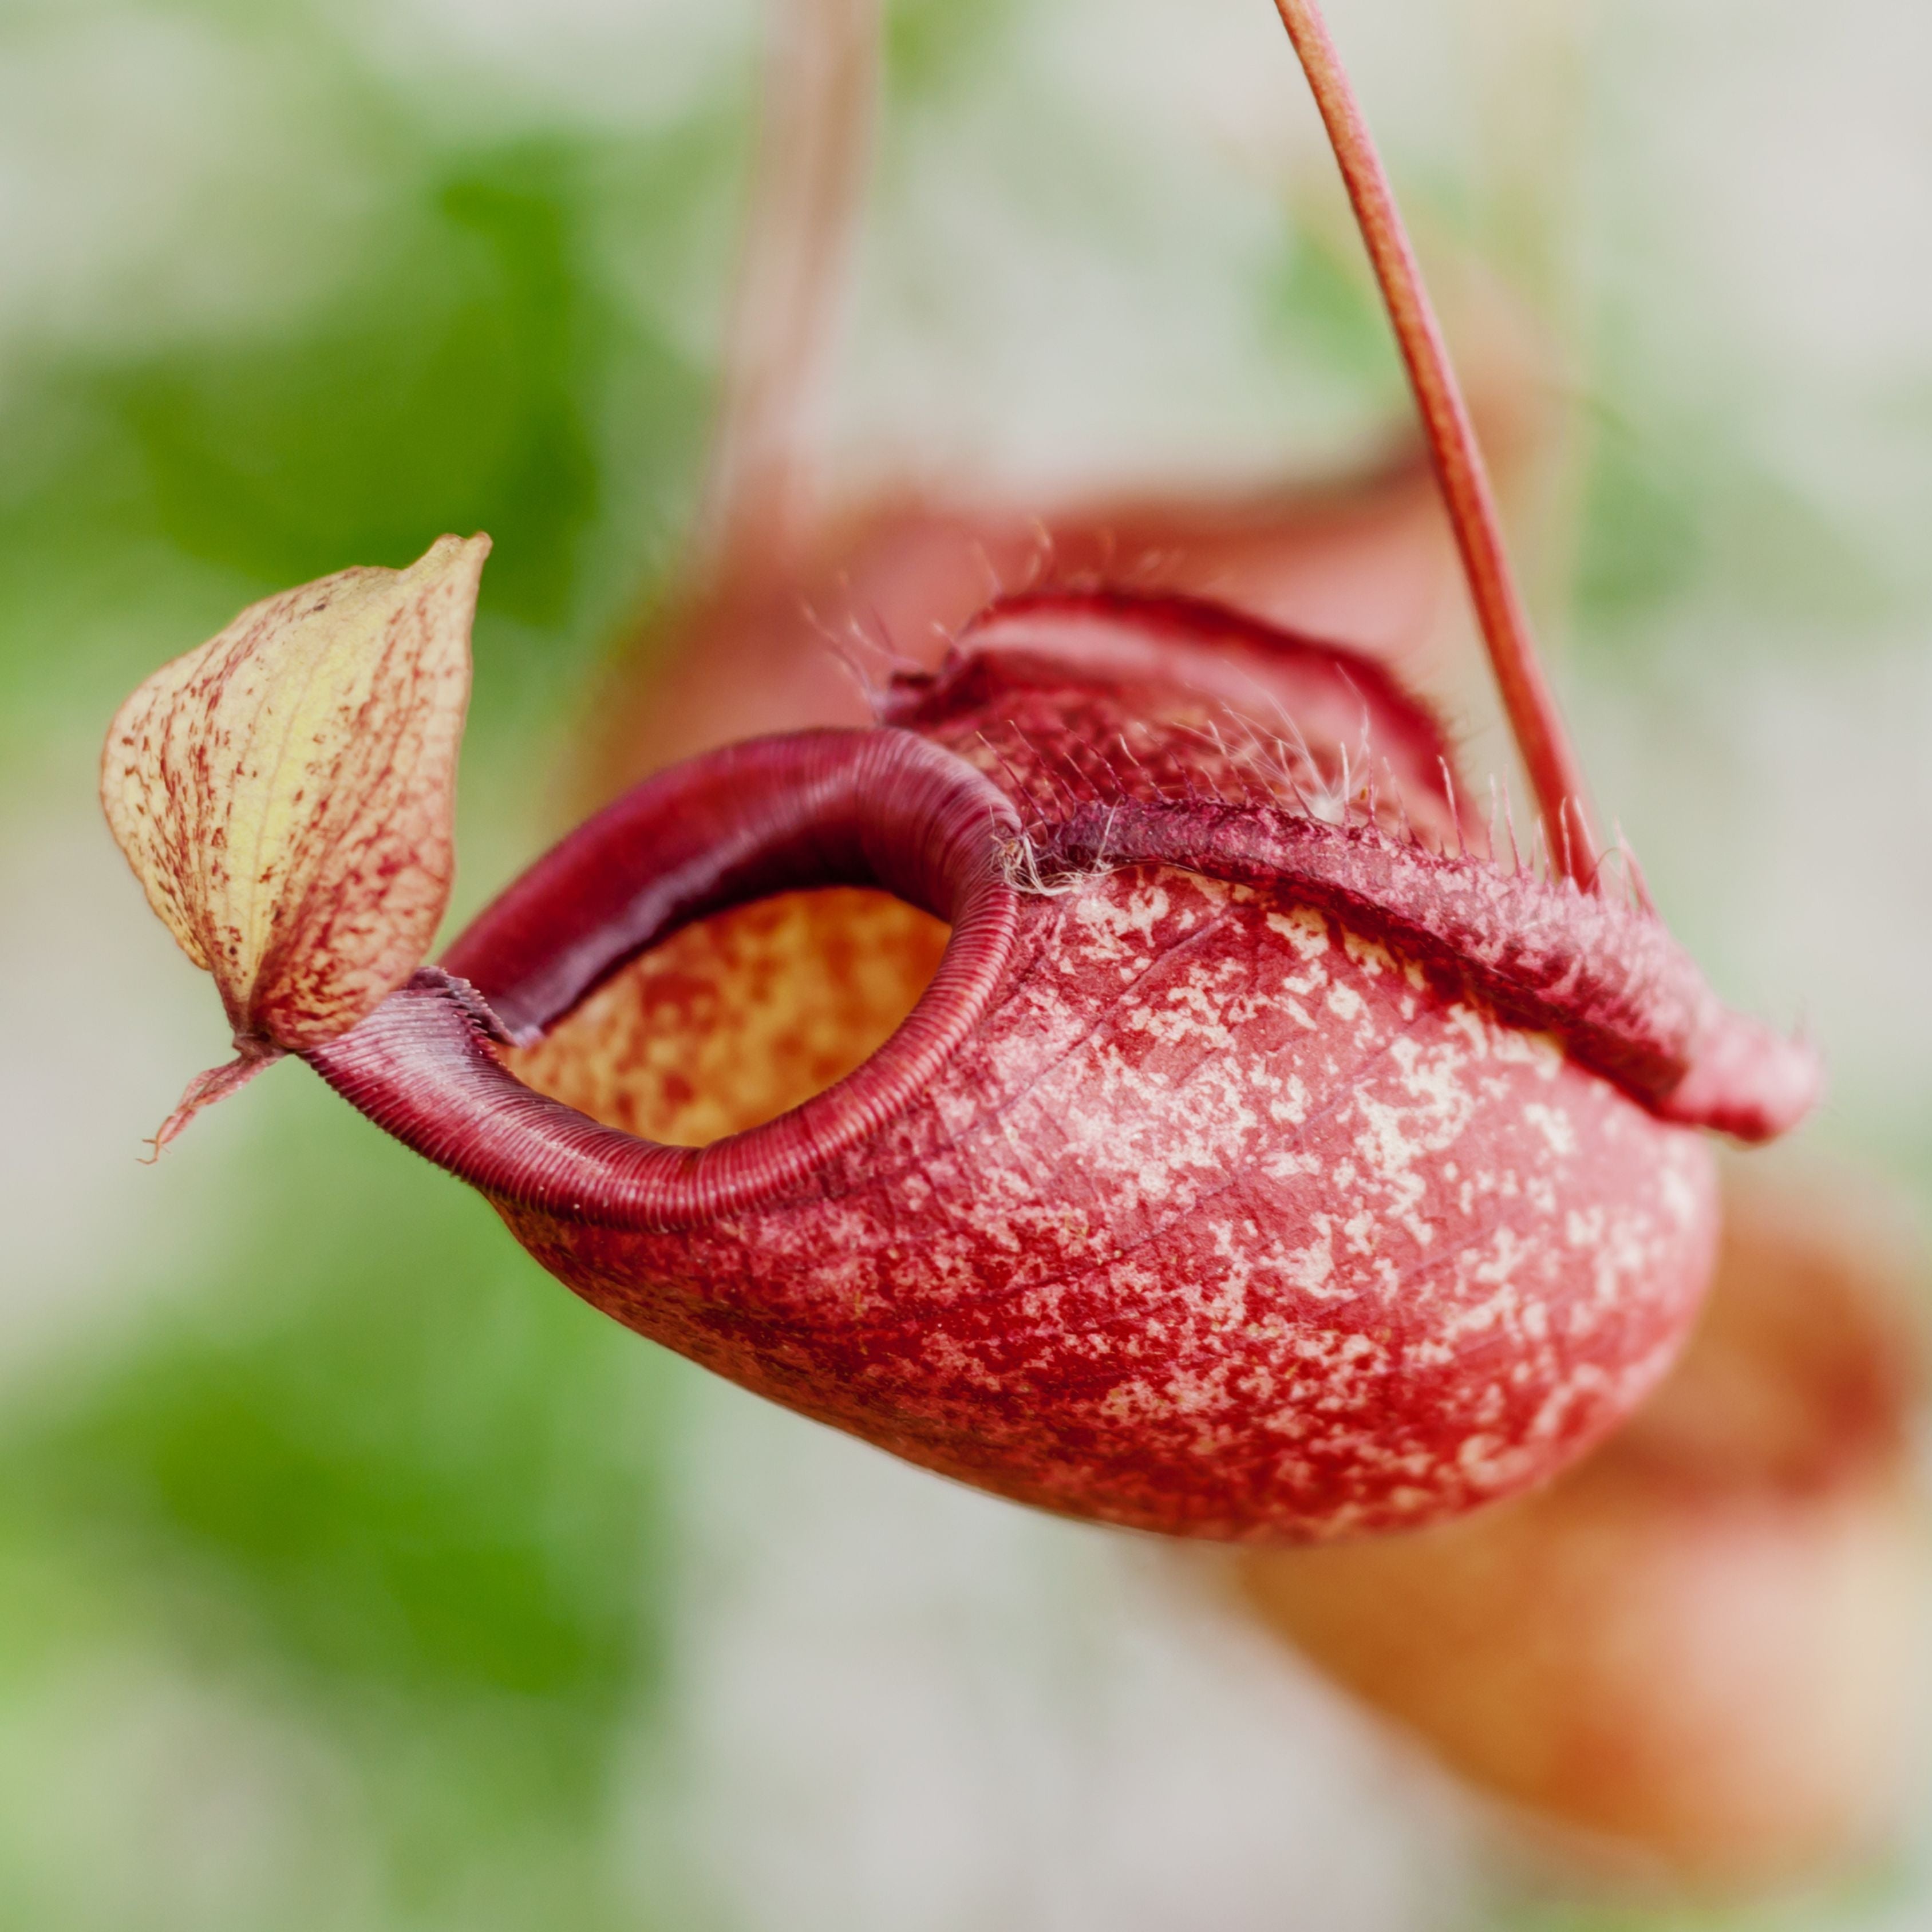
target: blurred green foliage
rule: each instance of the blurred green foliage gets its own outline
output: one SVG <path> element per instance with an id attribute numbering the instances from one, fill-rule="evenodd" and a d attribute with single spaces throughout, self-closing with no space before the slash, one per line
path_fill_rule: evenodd
<path id="1" fill-rule="evenodd" d="M 1618 1902 L 1612 1896 L 1594 1903 L 1558 1899 L 1502 1908 L 1489 1932 L 1820 1932 L 1822 1928 L 1870 1925 L 1906 1927 L 1918 1922 L 1912 1907 L 1916 1881 L 1908 1864 L 1900 1860 L 1814 1889 L 1755 1900 L 1700 1903 L 1689 1900 Z"/>
<path id="2" fill-rule="evenodd" d="M 140 454 L 161 532 L 188 554 L 279 584 L 323 575 L 347 556 L 400 566 L 424 548 L 425 530 L 490 528 L 499 548 L 488 589 L 494 606 L 536 625 L 555 626 L 569 614 L 577 540 L 598 508 L 598 464 L 586 425 L 588 396 L 612 349 L 578 261 L 573 219 L 583 195 L 567 152 L 555 146 L 485 155 L 425 184 L 417 205 L 399 207 L 377 256 L 292 341 L 284 337 L 236 347 L 196 345 L 106 376 L 104 399 Z M 642 344 L 667 388 L 690 376 L 656 344 Z"/>
<path id="3" fill-rule="evenodd" d="M 892 0 L 885 10 L 884 58 L 886 86 L 890 98 L 902 110 L 933 96 L 956 92 L 982 75 L 987 61 L 996 56 L 1003 32 L 1009 29 L 1019 0 L 979 0 L 976 4 L 961 4 L 958 0 Z"/>
<path id="4" fill-rule="evenodd" d="M 38 1927 L 636 1927 L 676 1922 L 673 1875 L 658 1874 L 646 1908 L 608 1840 L 614 1788 L 651 1725 L 674 1557 L 661 1478 L 676 1372 L 538 1271 L 475 1197 L 388 1144 L 293 1068 L 250 1097 L 249 1138 L 226 1160 L 226 1239 L 199 1278 L 153 1280 L 136 1323 L 38 1378 L 0 1424 L 0 1919 Z M 478 723 L 465 765 L 465 865 L 482 881 L 506 869 L 506 820 L 530 814 L 554 738 L 611 630 L 671 554 L 694 484 L 712 374 L 634 291 L 608 230 L 620 218 L 637 256 L 684 274 L 686 308 L 716 303 L 714 250 L 691 245 L 692 209 L 725 210 L 742 172 L 746 101 L 733 92 L 633 140 L 568 127 L 492 142 L 448 134 L 320 12 L 278 17 L 374 136 L 358 158 L 375 188 L 313 299 L 238 328 L 228 319 L 90 344 L 16 337 L 0 404 L 10 460 L 0 490 L 0 734 L 13 753 L 4 791 L 45 782 L 81 804 L 100 722 L 135 679 L 266 591 L 356 562 L 403 563 L 444 529 L 494 536 L 478 632 Z M 212 1775 L 191 1748 L 204 1720 L 260 1733 L 259 1815 L 168 1826 L 169 1772 L 117 1790 L 115 1749 L 156 1684 L 184 1738 L 181 1803 Z"/>
<path id="5" fill-rule="evenodd" d="M 1603 653 L 1639 652 L 1661 617 L 1689 604 L 1718 604 L 1744 620 L 1756 643 L 1808 651 L 1822 629 L 1867 632 L 1900 609 L 1903 586 L 1876 538 L 1860 531 L 1822 490 L 1787 472 L 1762 447 L 1750 392 L 1714 382 L 1685 394 L 1667 342 L 1668 310 L 1644 324 L 1613 309 L 1600 325 L 1591 382 L 1597 400 L 1585 416 L 1588 459 L 1572 589 L 1580 634 Z"/>
<path id="6" fill-rule="evenodd" d="M 1760 639 L 1774 642 L 1780 634 L 1806 650 L 1821 627 L 1865 631 L 1898 605 L 1878 555 L 1810 497 L 1752 457 L 1725 422 L 1651 421 L 1641 427 L 1606 414 L 1594 425 L 1574 584 L 1576 613 L 1585 634 L 1614 650 L 1641 644 L 1645 626 L 1694 596 L 1718 594 L 1756 625 Z"/>
<path id="7" fill-rule="evenodd" d="M 661 1360 L 554 1288 L 467 1192 L 394 1151 L 316 1089 L 283 1090 L 242 1173 L 248 1232 L 222 1269 L 86 1372 L 70 1373 L 11 1416 L 0 1436 L 0 1581 L 7 1674 L 52 1680 L 123 1644 L 161 1652 L 190 1680 L 220 1683 L 302 1728 L 361 1792 L 367 1826 L 353 1844 L 406 1924 L 638 1925 L 638 1904 L 613 1892 L 599 1838 L 615 1752 L 649 1716 L 662 1659 L 663 1587 L 670 1557 L 656 1472 L 672 1388 Z M 14 1915 L 54 1874 L 0 1820 L 0 1915 L 16 1923 L 70 1922 Z M 246 1922 L 304 1924 L 321 1898 L 281 1898 L 278 1888 L 239 1900 Z M 514 1884 L 490 1907 L 478 1899 L 479 1874 L 526 1874 L 533 1858 L 545 1876 L 541 1910 Z M 58 1615 L 32 1613 L 50 1551 L 66 1574 Z M 159 1923 L 174 1922 L 166 1869 L 148 1874 Z M 64 1874 L 82 1910 L 100 1874 L 75 1864 Z M 292 1822 L 327 1864 L 328 1817 Z"/>
<path id="8" fill-rule="evenodd" d="M 1406 398 L 1403 370 L 1376 289 L 1364 273 L 1360 244 L 1352 235 L 1338 240 L 1312 226 L 1286 228 L 1260 293 L 1259 306 L 1268 326 L 1270 340 L 1284 359 L 1298 358 L 1319 367 L 1334 381 L 1370 396 L 1391 418 L 1398 421 Z"/>

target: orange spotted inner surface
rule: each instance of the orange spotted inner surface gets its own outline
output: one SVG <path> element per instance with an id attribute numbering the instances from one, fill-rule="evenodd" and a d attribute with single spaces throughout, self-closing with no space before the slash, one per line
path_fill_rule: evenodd
<path id="1" fill-rule="evenodd" d="M 509 1051 L 506 1064 L 525 1083 L 609 1125 L 662 1144 L 696 1147 L 767 1122 L 836 1082 L 875 1052 L 903 1021 L 935 974 L 950 932 L 944 922 L 881 892 L 840 887 L 783 894 L 698 922 L 637 958 L 586 997 L 535 1046 Z"/>

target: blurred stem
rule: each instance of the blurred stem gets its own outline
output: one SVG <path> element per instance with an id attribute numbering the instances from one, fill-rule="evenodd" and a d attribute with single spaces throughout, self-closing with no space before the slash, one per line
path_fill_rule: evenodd
<path id="1" fill-rule="evenodd" d="M 693 566 L 695 574 L 725 571 L 745 557 L 779 566 L 796 550 L 807 518 L 813 485 L 811 447 L 836 339 L 844 281 L 866 176 L 878 94 L 880 0 L 770 0 L 757 154 L 726 347 L 721 401 Z"/>
<path id="2" fill-rule="evenodd" d="M 1572 878 L 1592 878 L 1598 860 L 1580 764 L 1544 674 L 1504 547 L 1494 494 L 1462 394 L 1380 158 L 1315 0 L 1274 0 L 1322 114 L 1407 369 L 1499 692 L 1536 799 L 1552 862 Z"/>

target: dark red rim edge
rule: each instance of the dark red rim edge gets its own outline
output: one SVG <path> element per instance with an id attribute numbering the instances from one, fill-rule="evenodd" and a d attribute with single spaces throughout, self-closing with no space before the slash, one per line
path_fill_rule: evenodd
<path id="1" fill-rule="evenodd" d="M 1018 829 L 1012 806 L 992 784 L 955 755 L 904 731 L 874 730 L 792 734 L 728 747 L 650 779 L 580 828 L 531 868 L 464 932 L 440 968 L 425 969 L 350 1034 L 304 1056 L 328 1082 L 384 1130 L 498 1201 L 594 1222 L 650 1230 L 691 1226 L 796 1191 L 826 1163 L 897 1116 L 930 1082 L 985 1011 L 1011 952 L 1018 902 L 1001 869 L 1000 852 Z M 620 1132 L 526 1086 L 500 1063 L 493 1032 L 532 1040 L 626 960 L 696 919 L 783 890 L 838 884 L 878 886 L 951 922 L 952 934 L 932 983 L 885 1046 L 848 1077 L 767 1124 L 699 1149 L 670 1148 Z"/>

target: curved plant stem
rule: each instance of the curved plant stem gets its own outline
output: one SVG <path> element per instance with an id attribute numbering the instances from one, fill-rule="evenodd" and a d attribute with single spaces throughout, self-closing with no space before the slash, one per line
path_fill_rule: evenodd
<path id="1" fill-rule="evenodd" d="M 1534 795 L 1553 862 L 1574 879 L 1592 878 L 1598 862 L 1580 767 L 1544 671 L 1504 548 L 1495 499 L 1471 420 L 1385 173 L 1316 0 L 1275 0 L 1324 122 L 1381 290 L 1418 406 L 1499 692 Z"/>
<path id="2" fill-rule="evenodd" d="M 726 347 L 722 392 L 693 566 L 700 574 L 750 554 L 780 560 L 797 541 L 809 492 L 812 421 L 837 333 L 840 300 L 869 148 L 878 82 L 880 0 L 770 0 L 757 154 Z"/>

